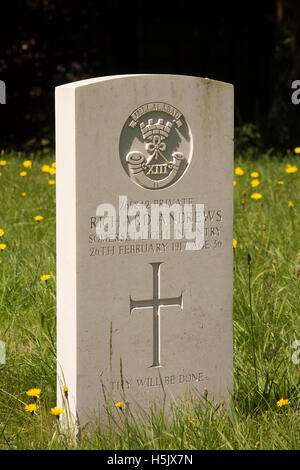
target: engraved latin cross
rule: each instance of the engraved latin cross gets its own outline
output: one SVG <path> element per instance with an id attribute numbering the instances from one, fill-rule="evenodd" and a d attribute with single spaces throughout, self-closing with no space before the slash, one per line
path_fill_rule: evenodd
<path id="1" fill-rule="evenodd" d="M 132 310 L 136 309 L 153 308 L 153 363 L 151 367 L 162 367 L 160 355 L 161 350 L 160 331 L 160 311 L 161 307 L 179 306 L 183 310 L 183 297 L 182 292 L 179 297 L 173 298 L 160 298 L 160 267 L 163 262 L 150 263 L 153 269 L 153 298 L 148 300 L 133 300 L 130 296 L 130 313 L 132 313 Z"/>

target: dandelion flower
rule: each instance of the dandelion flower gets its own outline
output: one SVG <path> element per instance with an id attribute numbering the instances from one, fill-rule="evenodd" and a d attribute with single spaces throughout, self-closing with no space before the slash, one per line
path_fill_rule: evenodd
<path id="1" fill-rule="evenodd" d="M 276 402 L 277 407 L 281 407 L 286 406 L 290 404 L 290 401 L 287 399 L 283 399 L 283 398 Z"/>
<path id="2" fill-rule="evenodd" d="M 259 177 L 259 173 L 255 171 L 253 172 L 252 172 L 250 176 L 253 178 L 258 178 Z"/>
<path id="3" fill-rule="evenodd" d="M 50 185 L 55 185 L 55 180 L 49 180 L 48 183 Z"/>
<path id="4" fill-rule="evenodd" d="M 45 164 L 43 165 L 42 166 L 41 171 L 47 173 L 49 173 L 50 167 L 50 166 Z"/>
<path id="5" fill-rule="evenodd" d="M 43 220 L 44 217 L 40 215 L 38 215 L 34 217 L 34 220 L 39 222 L 39 221 Z"/>
<path id="6" fill-rule="evenodd" d="M 56 169 L 54 168 L 50 168 L 49 171 L 50 176 L 51 175 L 55 175 L 56 173 Z"/>
<path id="7" fill-rule="evenodd" d="M 277 182 L 277 184 L 282 185 L 285 183 L 283 182 L 285 181 L 281 180 Z"/>
<path id="8" fill-rule="evenodd" d="M 59 417 L 63 412 L 64 414 L 64 410 L 61 408 L 54 407 L 52 408 L 51 409 L 51 414 L 52 414 L 58 418 L 59 418 Z"/>
<path id="9" fill-rule="evenodd" d="M 22 192 L 21 195 L 22 197 L 26 197 L 27 193 L 26 195 L 26 192 Z"/>
<path id="10" fill-rule="evenodd" d="M 32 404 L 26 405 L 24 409 L 26 409 L 24 410 L 33 414 L 39 407 L 39 406 L 33 403 Z"/>
<path id="11" fill-rule="evenodd" d="M 0 245 L 0 251 L 1 251 L 5 250 L 6 246 L 6 244 L 2 243 Z"/>
<path id="12" fill-rule="evenodd" d="M 246 195 L 247 194 L 245 190 L 243 190 L 242 193 L 242 195 Z"/>
<path id="13" fill-rule="evenodd" d="M 244 174 L 244 170 L 243 172 L 242 168 L 238 167 L 236 168 L 235 169 L 235 173 L 236 175 L 241 176 Z"/>
<path id="14" fill-rule="evenodd" d="M 3 229 L 0 229 L 0 237 L 4 235 L 4 233 L 5 233 Z"/>
<path id="15" fill-rule="evenodd" d="M 53 162 L 51 165 L 52 168 L 56 168 L 56 162 Z"/>
<path id="16" fill-rule="evenodd" d="M 255 200 L 258 200 L 262 198 L 264 196 L 260 193 L 253 193 L 252 195 L 251 193 L 251 198 Z"/>
<path id="17" fill-rule="evenodd" d="M 260 183 L 261 182 L 257 179 L 253 179 L 251 182 L 251 186 L 253 187 L 257 187 Z"/>
<path id="18" fill-rule="evenodd" d="M 233 182 L 233 186 L 237 186 L 235 185 L 237 184 L 235 180 Z"/>
<path id="19" fill-rule="evenodd" d="M 27 175 L 27 172 L 25 171 L 23 171 L 19 173 L 21 177 L 22 176 L 23 177 Z"/>
<path id="20" fill-rule="evenodd" d="M 23 162 L 24 169 L 25 168 L 32 168 L 32 162 L 31 160 L 27 160 Z"/>
<path id="21" fill-rule="evenodd" d="M 236 248 L 237 244 L 237 240 L 235 239 L 233 239 L 233 248 Z"/>
<path id="22" fill-rule="evenodd" d="M 300 154 L 300 147 L 296 147 L 294 150 L 295 154 Z"/>
<path id="23" fill-rule="evenodd" d="M 1 160 L 0 162 L 0 166 L 6 166 L 7 165 L 7 161 L 5 160 Z"/>
<path id="24" fill-rule="evenodd" d="M 27 395 L 32 397 L 39 398 L 41 393 L 42 393 L 42 390 L 38 388 L 34 388 L 29 390 L 26 392 Z"/>
<path id="25" fill-rule="evenodd" d="M 48 281 L 46 280 L 50 279 L 51 276 L 48 274 L 44 274 L 46 275 L 42 275 L 40 279 L 42 280 L 40 281 Z"/>
<path id="26" fill-rule="evenodd" d="M 288 207 L 294 207 L 294 203 L 291 201 L 288 202 Z"/>
<path id="27" fill-rule="evenodd" d="M 123 402 L 117 402 L 119 403 L 115 403 L 115 406 L 118 408 L 122 408 L 123 404 Z"/>
<path id="28" fill-rule="evenodd" d="M 241 204 L 245 204 L 245 199 L 243 197 L 241 200 Z"/>
<path id="29" fill-rule="evenodd" d="M 288 163 L 286 167 L 286 173 L 291 174 L 292 174 L 298 171 L 298 168 L 294 165 L 292 165 Z"/>

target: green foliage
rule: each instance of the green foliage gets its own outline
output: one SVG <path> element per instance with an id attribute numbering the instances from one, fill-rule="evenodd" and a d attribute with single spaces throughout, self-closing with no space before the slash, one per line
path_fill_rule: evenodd
<path id="1" fill-rule="evenodd" d="M 5 232 L 0 239 L 7 246 L 0 254 L 0 339 L 6 343 L 7 363 L 0 366 L 0 449 L 245 449 L 299 449 L 299 419 L 300 401 L 299 366 L 292 362 L 292 342 L 300 337 L 299 311 L 300 307 L 300 277 L 295 274 L 300 264 L 299 251 L 300 171 L 289 175 L 285 171 L 287 162 L 300 167 L 300 156 L 288 155 L 269 156 L 261 153 L 259 161 L 252 160 L 256 152 L 248 148 L 243 154 L 239 152 L 236 164 L 244 170 L 243 176 L 234 175 L 234 238 L 238 241 L 234 253 L 234 392 L 228 403 L 211 403 L 210 391 L 195 390 L 194 398 L 172 403 L 171 411 L 166 412 L 155 405 L 147 412 L 136 404 L 137 412 L 133 413 L 130 405 L 116 407 L 107 399 L 108 422 L 81 429 L 81 440 L 76 443 L 70 434 L 60 428 L 58 419 L 50 414 L 51 407 L 55 406 L 56 367 L 55 359 L 55 187 L 47 183 L 55 177 L 40 171 L 43 163 L 51 164 L 53 156 L 46 156 L 27 170 L 27 176 L 21 177 L 23 157 L 14 154 L 2 156 L 12 164 L 0 167 L 0 228 Z M 37 413 L 31 414 L 23 409 L 33 400 L 25 392 L 35 386 L 42 389 Z M 244 145 L 256 136 L 256 130 L 244 129 Z M 259 187 L 251 188 L 251 171 L 259 172 Z M 278 409 L 276 402 L 282 398 L 289 399 L 290 405 Z M 259 192 L 264 196 L 258 200 L 250 199 L 253 192 Z M 35 214 L 45 217 L 39 223 L 34 220 Z M 43 274 L 50 274 L 50 280 L 40 280 Z M 248 253 L 251 258 L 249 279 Z M 288 201 L 293 201 L 294 207 L 288 207 Z M 20 196 L 23 191 L 27 193 L 26 197 Z"/>
<path id="2" fill-rule="evenodd" d="M 258 128 L 255 124 L 251 123 L 247 123 L 242 125 L 235 128 L 235 137 L 234 139 L 236 156 L 247 153 L 247 157 L 256 158 L 261 154 L 263 147 L 262 139 L 260 132 Z"/>

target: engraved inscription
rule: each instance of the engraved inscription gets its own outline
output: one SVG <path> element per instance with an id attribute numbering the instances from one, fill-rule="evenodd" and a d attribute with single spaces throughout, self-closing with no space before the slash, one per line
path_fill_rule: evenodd
<path id="1" fill-rule="evenodd" d="M 90 257 L 99 257 L 153 254 L 158 253 L 164 254 L 168 252 L 176 252 L 184 255 L 187 251 L 186 246 L 188 242 L 184 234 L 181 239 L 174 239 L 174 224 L 190 220 L 193 225 L 202 218 L 202 212 L 197 210 L 197 206 L 193 198 L 186 197 L 179 199 L 160 199 L 137 201 L 129 201 L 125 207 L 128 209 L 127 221 L 128 225 L 135 223 L 136 225 L 141 224 L 144 228 L 145 234 L 148 230 L 148 237 L 143 238 L 136 240 L 132 239 L 129 234 L 120 233 L 119 227 L 120 223 L 120 216 L 116 213 L 110 222 L 110 225 L 116 225 L 116 232 L 115 236 L 108 237 L 104 240 L 97 235 L 96 230 L 97 225 L 102 218 L 98 216 L 90 216 L 87 221 L 89 230 L 88 237 L 88 253 Z M 203 247 L 204 251 L 211 250 L 219 250 L 224 248 L 224 237 L 225 231 L 223 210 L 219 208 L 210 208 L 203 211 L 204 220 L 205 224 L 204 229 L 204 242 Z M 170 213 L 170 239 L 164 238 L 164 229 L 166 225 L 163 219 L 161 219 L 160 233 L 152 237 L 151 226 L 152 221 L 150 208 L 152 204 L 167 204 L 169 205 L 178 204 L 183 208 L 185 204 L 191 204 L 195 207 L 189 217 L 184 217 L 183 214 Z M 144 214 L 132 210 L 140 204 L 142 203 L 149 212 Z"/>
<path id="2" fill-rule="evenodd" d="M 161 307 L 179 306 L 183 310 L 183 297 L 182 292 L 179 297 L 173 298 L 168 298 L 164 299 L 160 298 L 160 267 L 163 262 L 157 262 L 155 263 L 151 263 L 153 270 L 153 298 L 149 300 L 133 300 L 130 296 L 130 313 L 135 309 L 153 308 L 153 363 L 151 367 L 162 367 L 160 354 L 161 350 L 160 329 L 160 311 Z"/>
<path id="3" fill-rule="evenodd" d="M 192 384 L 194 385 L 201 384 L 209 379 L 208 378 L 203 371 L 194 371 L 192 372 L 185 372 L 179 373 L 177 372 L 169 375 L 151 376 L 131 378 L 123 378 L 123 382 L 119 379 L 113 378 L 111 382 L 112 391 L 121 391 L 123 387 L 128 390 L 136 388 L 145 388 L 165 386 L 173 385 L 178 384 L 184 385 L 185 384 Z"/>

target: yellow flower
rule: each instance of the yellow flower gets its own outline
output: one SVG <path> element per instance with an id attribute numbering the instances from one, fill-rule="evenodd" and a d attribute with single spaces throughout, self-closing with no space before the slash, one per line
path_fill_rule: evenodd
<path id="1" fill-rule="evenodd" d="M 290 174 L 294 173 L 298 171 L 298 168 L 294 165 L 292 165 L 288 163 L 286 167 L 286 173 Z"/>
<path id="2" fill-rule="evenodd" d="M 241 200 L 241 204 L 244 204 L 245 203 L 245 199 L 243 197 Z"/>
<path id="3" fill-rule="evenodd" d="M 286 406 L 290 404 L 290 401 L 287 399 L 283 399 L 283 398 L 276 402 L 277 407 L 281 407 Z"/>
<path id="4" fill-rule="evenodd" d="M 5 160 L 1 160 L 0 163 L 1 166 L 6 166 L 7 165 L 7 161 Z"/>
<path id="5" fill-rule="evenodd" d="M 23 197 L 25 197 L 27 195 L 26 192 L 22 192 L 21 195 Z"/>
<path id="6" fill-rule="evenodd" d="M 5 233 L 3 229 L 0 229 L 0 237 L 4 235 L 4 233 Z"/>
<path id="7" fill-rule="evenodd" d="M 44 217 L 39 215 L 35 216 L 34 219 L 35 221 L 39 221 L 43 220 Z"/>
<path id="8" fill-rule="evenodd" d="M 244 174 L 244 170 L 243 172 L 242 168 L 238 167 L 236 168 L 235 169 L 235 173 L 236 175 L 241 176 Z"/>
<path id="9" fill-rule="evenodd" d="M 48 274 L 44 274 L 46 275 L 42 275 L 40 279 L 42 280 L 40 281 L 48 281 L 46 280 L 50 279 L 51 276 Z"/>
<path id="10" fill-rule="evenodd" d="M 27 411 L 31 413 L 34 413 L 39 407 L 38 405 L 34 404 L 28 404 L 30 405 L 26 405 L 24 409 L 26 410 L 24 411 Z"/>
<path id="11" fill-rule="evenodd" d="M 34 397 L 39 398 L 41 393 L 42 393 L 42 390 L 38 388 L 34 388 L 29 390 L 25 393 L 29 396 L 30 396 Z"/>
<path id="12" fill-rule="evenodd" d="M 41 169 L 42 172 L 46 172 L 47 173 L 48 172 L 49 174 L 50 166 L 45 164 L 44 164 Z"/>
<path id="13" fill-rule="evenodd" d="M 257 172 L 252 172 L 250 176 L 253 178 L 258 178 L 259 177 L 259 173 Z"/>
<path id="14" fill-rule="evenodd" d="M 235 185 L 237 184 L 235 180 L 233 182 L 233 186 L 237 186 Z"/>
<path id="15" fill-rule="evenodd" d="M 23 176 L 22 177 L 27 175 L 27 172 L 25 171 L 23 171 L 19 173 L 21 175 L 19 176 Z"/>
<path id="16" fill-rule="evenodd" d="M 50 176 L 51 175 L 55 175 L 56 173 L 56 169 L 54 168 L 50 168 L 49 171 Z"/>
<path id="17" fill-rule="evenodd" d="M 245 190 L 243 190 L 242 193 L 242 195 L 246 195 L 247 194 Z"/>
<path id="18" fill-rule="evenodd" d="M 257 187 L 260 183 L 261 182 L 257 179 L 253 179 L 251 182 L 251 186 L 253 187 Z"/>
<path id="19" fill-rule="evenodd" d="M 251 193 L 251 198 L 255 200 L 258 200 L 262 198 L 263 197 L 262 194 L 258 193 L 253 193 L 252 195 Z"/>
<path id="20" fill-rule="evenodd" d="M 64 394 L 65 393 L 69 392 L 68 391 L 68 388 L 65 384 L 63 387 Z"/>
<path id="21" fill-rule="evenodd" d="M 2 243 L 1 245 L 0 243 L 0 251 L 2 251 L 6 248 L 6 244 Z"/>
<path id="22" fill-rule="evenodd" d="M 123 402 L 117 402 L 119 403 L 115 403 L 115 406 L 119 408 L 122 408 L 123 404 Z"/>
<path id="23" fill-rule="evenodd" d="M 300 147 L 296 147 L 294 150 L 295 154 L 300 154 Z"/>
<path id="24" fill-rule="evenodd" d="M 49 180 L 48 183 L 50 185 L 54 185 L 55 184 L 55 180 Z"/>
<path id="25" fill-rule="evenodd" d="M 233 248 L 236 248 L 237 244 L 237 240 L 235 239 L 233 239 Z"/>
<path id="26" fill-rule="evenodd" d="M 23 162 L 23 166 L 26 168 L 31 168 L 32 166 L 32 162 L 31 160 L 27 160 Z"/>
<path id="27" fill-rule="evenodd" d="M 0 176 L 2 176 L 2 172 L 0 172 Z"/>
<path id="28" fill-rule="evenodd" d="M 294 203 L 291 201 L 288 202 L 288 207 L 294 207 Z"/>
<path id="29" fill-rule="evenodd" d="M 52 168 L 56 168 L 56 162 L 53 162 L 51 165 Z"/>
<path id="30" fill-rule="evenodd" d="M 52 409 L 51 407 L 51 414 L 52 414 L 58 417 L 59 419 L 59 415 L 65 412 L 64 411 L 62 408 L 53 407 Z"/>
<path id="31" fill-rule="evenodd" d="M 285 183 L 283 182 L 285 181 L 281 180 L 276 183 L 282 185 Z"/>

